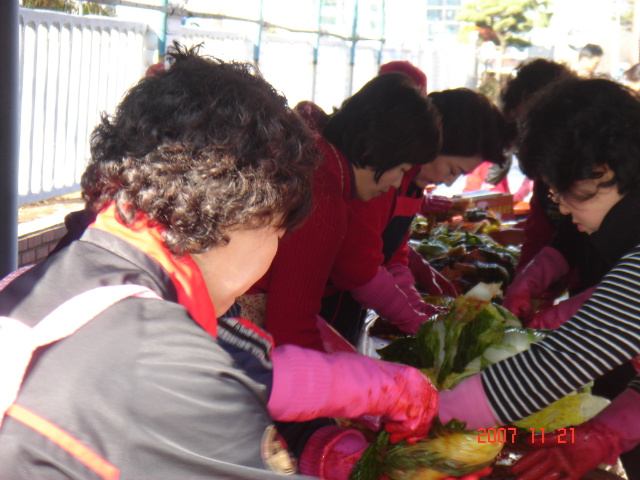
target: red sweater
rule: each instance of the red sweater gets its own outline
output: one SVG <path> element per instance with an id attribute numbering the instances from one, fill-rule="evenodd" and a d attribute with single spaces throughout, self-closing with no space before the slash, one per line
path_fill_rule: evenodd
<path id="1" fill-rule="evenodd" d="M 353 192 L 353 175 L 352 168 L 341 153 L 322 137 L 318 136 L 318 147 L 323 157 L 323 162 L 314 174 L 314 204 L 312 214 L 303 225 L 282 240 L 271 267 L 264 277 L 253 286 L 249 293 L 267 293 L 265 329 L 273 335 L 276 345 L 294 344 L 323 351 L 316 318 L 321 308 L 321 300 L 328 281 L 342 286 L 341 273 L 344 269 L 338 256 L 347 232 L 347 203 Z M 303 106 L 296 107 L 306 119 L 310 114 L 316 123 L 327 116 L 315 105 L 305 101 Z"/>
<path id="2" fill-rule="evenodd" d="M 521 271 L 543 247 L 548 246 L 553 237 L 555 230 L 545 215 L 545 214 L 534 191 L 530 201 L 530 210 L 523 227 L 524 241 L 522 245 L 518 262 L 516 269 L 516 273 Z"/>
<path id="3" fill-rule="evenodd" d="M 265 323 L 265 329 L 273 335 L 276 346 L 289 343 L 323 351 L 316 316 L 320 311 L 322 297 L 341 290 L 352 290 L 371 281 L 384 261 L 382 233 L 394 217 L 401 215 L 413 216 L 417 213 L 422 197 L 410 198 L 404 194 L 419 166 L 406 173 L 400 192 L 393 188 L 381 196 L 365 202 L 353 197 L 354 181 L 351 166 L 336 148 L 319 135 L 318 145 L 324 160 L 314 176 L 314 210 L 305 224 L 282 241 L 270 269 L 260 281 L 256 283 L 249 293 L 268 293 Z M 318 107 L 309 102 L 303 102 L 296 107 L 312 129 L 320 132 L 328 116 Z M 388 263 L 408 263 L 406 241 L 410 233 L 403 230 L 401 245 Z"/>
<path id="4" fill-rule="evenodd" d="M 366 202 L 354 198 L 348 203 L 348 215 L 349 227 L 348 234 L 339 253 L 340 264 L 346 267 L 340 282 L 343 290 L 350 290 L 366 284 L 373 279 L 381 265 L 386 264 L 399 263 L 408 266 L 408 250 L 407 243 L 410 233 L 408 229 L 400 228 L 393 231 L 394 241 L 399 247 L 390 249 L 394 252 L 385 263 L 385 243 L 382 235 L 393 220 L 399 217 L 407 217 L 412 218 L 418 213 L 423 197 L 422 193 L 407 194 L 413 179 L 420 167 L 415 167 L 407 172 L 404 177 L 400 189 L 392 188 L 387 192 L 378 197 Z"/>

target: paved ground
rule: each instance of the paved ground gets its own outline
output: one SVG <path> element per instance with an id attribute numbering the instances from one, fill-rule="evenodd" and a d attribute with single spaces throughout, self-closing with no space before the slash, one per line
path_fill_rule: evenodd
<path id="1" fill-rule="evenodd" d="M 26 235 L 63 223 L 65 215 L 73 211 L 80 210 L 84 207 L 84 203 L 80 196 L 80 192 L 77 192 L 21 206 L 18 211 L 18 237 Z"/>
<path id="2" fill-rule="evenodd" d="M 69 194 L 21 206 L 18 212 L 19 223 L 27 222 L 42 218 L 56 213 L 61 210 L 70 211 L 78 210 L 83 208 L 84 203 L 80 197 L 80 192 Z"/>

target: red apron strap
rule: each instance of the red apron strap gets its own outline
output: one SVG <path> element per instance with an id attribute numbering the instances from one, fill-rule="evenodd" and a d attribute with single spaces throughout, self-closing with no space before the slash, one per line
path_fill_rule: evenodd
<path id="1" fill-rule="evenodd" d="M 396 199 L 394 210 L 392 214 L 392 218 L 399 217 L 408 217 L 412 218 L 419 212 L 423 197 L 416 198 L 412 198 L 404 196 L 398 195 Z"/>

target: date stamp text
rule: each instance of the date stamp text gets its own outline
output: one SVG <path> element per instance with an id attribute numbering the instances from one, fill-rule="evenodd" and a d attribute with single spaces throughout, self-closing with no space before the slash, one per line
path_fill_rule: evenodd
<path id="1" fill-rule="evenodd" d="M 481 428 L 477 430 L 481 433 L 478 436 L 478 443 L 515 443 L 518 429 L 514 427 L 500 427 L 498 428 Z M 575 432 L 573 427 L 561 428 L 554 431 L 554 444 L 575 443 Z M 545 429 L 536 429 L 530 427 L 531 441 L 544 444 L 545 442 Z"/>

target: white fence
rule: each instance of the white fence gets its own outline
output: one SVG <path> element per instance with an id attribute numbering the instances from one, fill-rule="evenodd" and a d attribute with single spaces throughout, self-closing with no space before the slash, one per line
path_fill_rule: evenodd
<path id="1" fill-rule="evenodd" d="M 120 22 L 114 19 L 93 18 L 20 8 L 19 18 L 20 84 L 21 88 L 19 188 L 20 204 L 31 202 L 76 190 L 87 158 L 90 133 L 99 120 L 101 111 L 110 111 L 118 103 L 123 92 L 139 79 L 144 70 L 145 36 L 147 29 L 145 25 Z"/>
<path id="2" fill-rule="evenodd" d="M 19 203 L 24 204 L 78 190 L 80 178 L 88 157 L 90 133 L 99 121 L 101 112 L 112 112 L 126 90 L 138 81 L 154 58 L 157 36 L 144 24 L 120 21 L 116 18 L 79 16 L 20 8 L 20 55 L 21 119 L 19 181 Z M 429 77 L 429 91 L 468 85 L 469 72 L 473 70 L 473 50 L 464 47 L 432 43 L 424 51 L 414 52 L 388 46 L 380 53 L 378 41 L 357 41 L 353 65 L 351 62 L 351 41 L 322 36 L 319 41 L 314 34 L 298 33 L 285 36 L 264 32 L 260 46 L 259 67 L 262 75 L 288 98 L 291 106 L 299 101 L 312 99 L 326 110 L 330 111 L 377 73 L 379 55 L 383 63 L 397 59 L 409 60 L 424 70 Z M 178 27 L 168 32 L 167 41 L 175 39 L 188 46 L 203 43 L 202 52 L 226 60 L 253 62 L 255 39 L 232 32 L 214 32 L 194 28 Z M 317 46 L 317 62 L 313 61 Z"/>

